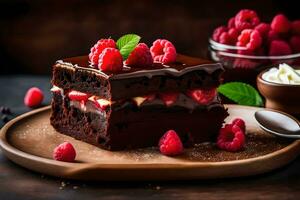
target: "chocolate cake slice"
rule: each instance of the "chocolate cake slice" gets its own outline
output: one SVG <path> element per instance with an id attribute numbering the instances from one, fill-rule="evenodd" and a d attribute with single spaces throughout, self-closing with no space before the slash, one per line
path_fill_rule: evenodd
<path id="1" fill-rule="evenodd" d="M 164 65 L 160 63 L 155 63 L 151 66 L 137 68 L 125 66 L 122 71 L 114 74 L 100 71 L 89 65 L 88 56 L 75 57 L 57 61 L 53 68 L 52 89 L 53 93 L 51 125 L 59 132 L 108 150 L 120 150 L 156 146 L 160 138 L 167 130 L 174 129 L 179 135 L 181 139 L 186 146 L 214 140 L 225 119 L 228 115 L 216 92 L 216 88 L 220 83 L 220 76 L 223 71 L 222 65 L 205 60 L 177 54 L 176 62 L 168 65 Z M 199 92 L 210 94 L 208 99 L 198 99 Z"/>

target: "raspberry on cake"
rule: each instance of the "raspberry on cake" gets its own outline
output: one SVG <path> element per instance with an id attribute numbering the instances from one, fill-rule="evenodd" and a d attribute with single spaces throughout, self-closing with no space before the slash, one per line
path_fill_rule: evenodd
<path id="1" fill-rule="evenodd" d="M 168 64 L 172 63 L 176 61 L 176 50 L 173 44 L 169 41 L 165 39 L 157 39 L 157 40 L 153 42 L 153 44 L 150 49 L 154 61 L 160 62 L 164 64 Z"/>
<path id="2" fill-rule="evenodd" d="M 105 48 L 99 56 L 98 67 L 100 70 L 105 71 L 115 72 L 122 71 L 123 65 L 122 55 L 120 53 L 118 49 L 112 48 Z"/>
<path id="3" fill-rule="evenodd" d="M 92 47 L 89 55 L 89 59 L 92 65 L 98 65 L 99 57 L 102 52 L 105 48 L 116 48 L 116 44 L 114 40 L 112 39 L 101 39 Z"/>
<path id="4" fill-rule="evenodd" d="M 151 67 L 153 63 L 153 59 L 149 48 L 148 47 L 145 43 L 139 43 L 135 48 L 130 54 L 126 61 L 125 60 L 125 64 L 130 66 L 139 67 L 147 66 Z"/>
<path id="5" fill-rule="evenodd" d="M 165 132 L 171 128 L 177 131 L 178 135 L 184 146 L 207 141 L 214 141 L 225 119 L 228 115 L 227 111 L 221 103 L 215 89 L 220 83 L 220 76 L 223 71 L 222 66 L 206 60 L 185 56 L 180 54 L 172 55 L 176 51 L 174 46 L 167 40 L 158 40 L 151 51 L 156 63 L 138 61 L 136 55 L 149 53 L 145 45 L 138 45 L 128 58 L 128 64 L 118 71 L 104 70 L 98 70 L 90 65 L 88 56 L 75 57 L 57 61 L 53 68 L 53 93 L 51 125 L 59 132 L 108 150 L 120 150 L 156 146 L 158 142 Z M 105 62 L 114 63 L 108 59 L 115 59 L 109 56 Z M 139 62 L 139 66 L 130 65 Z M 111 48 L 104 48 L 103 52 Z M 109 66 L 114 68 L 116 64 Z"/>

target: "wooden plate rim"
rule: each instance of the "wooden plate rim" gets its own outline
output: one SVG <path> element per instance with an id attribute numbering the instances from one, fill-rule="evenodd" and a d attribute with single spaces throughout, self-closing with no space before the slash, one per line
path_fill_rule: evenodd
<path id="1" fill-rule="evenodd" d="M 28 160 L 60 167 L 69 168 L 76 171 L 82 169 L 93 169 L 97 168 L 102 169 L 117 169 L 121 168 L 128 169 L 146 169 L 178 168 L 198 168 L 210 166 L 215 167 L 235 165 L 242 165 L 253 162 L 271 159 L 271 158 L 282 155 L 289 151 L 300 149 L 300 140 L 296 140 L 289 145 L 277 151 L 258 157 L 239 160 L 226 161 L 216 162 L 194 162 L 189 161 L 180 164 L 176 163 L 132 163 L 134 164 L 127 163 L 125 164 L 119 163 L 72 163 L 56 161 L 51 159 L 41 157 L 24 152 L 18 149 L 9 143 L 7 139 L 7 133 L 9 129 L 16 123 L 25 118 L 35 114 L 49 110 L 51 106 L 46 106 L 41 108 L 25 113 L 17 117 L 10 121 L 1 129 L 0 136 L 0 146 L 3 152 L 10 158 L 9 154 L 17 156 L 19 158 L 24 158 Z M 250 109 L 255 109 L 257 108 L 246 106 L 225 104 L 225 108 L 236 107 L 240 107 Z M 300 124 L 298 120 L 293 117 L 288 115 L 297 121 L 299 125 Z M 265 110 L 271 110 L 270 108 Z"/>

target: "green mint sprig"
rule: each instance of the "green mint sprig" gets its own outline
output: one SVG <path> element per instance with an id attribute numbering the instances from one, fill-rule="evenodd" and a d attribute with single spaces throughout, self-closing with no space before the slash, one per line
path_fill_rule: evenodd
<path id="1" fill-rule="evenodd" d="M 248 84 L 240 82 L 231 82 L 220 85 L 218 88 L 218 92 L 235 102 L 241 105 L 256 106 L 263 106 L 263 101 L 257 90 L 255 88 Z"/>
<path id="2" fill-rule="evenodd" d="M 138 44 L 141 38 L 141 37 L 135 34 L 126 34 L 118 39 L 116 43 L 117 47 L 119 50 L 123 58 L 123 60 L 125 60 L 127 59 L 129 55 L 134 49 Z"/>

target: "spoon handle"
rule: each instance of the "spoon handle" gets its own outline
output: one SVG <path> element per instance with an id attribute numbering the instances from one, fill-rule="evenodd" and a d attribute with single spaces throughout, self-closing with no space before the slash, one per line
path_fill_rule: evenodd
<path id="1" fill-rule="evenodd" d="M 297 132 L 299 131 L 292 133 L 294 134 L 287 134 L 275 132 L 268 130 L 264 130 L 266 131 L 277 136 L 286 138 L 295 139 L 300 139 L 300 132 Z"/>

